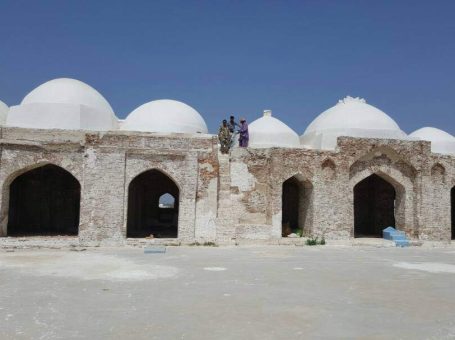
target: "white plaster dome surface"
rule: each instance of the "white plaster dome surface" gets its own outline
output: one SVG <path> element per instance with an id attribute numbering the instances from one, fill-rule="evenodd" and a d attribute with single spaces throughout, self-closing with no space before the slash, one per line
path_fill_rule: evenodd
<path id="1" fill-rule="evenodd" d="M 192 107 L 184 103 L 174 100 L 162 99 L 149 102 L 140 106 L 130 113 L 121 125 L 121 130 L 150 132 L 167 133 L 208 133 L 207 125 L 201 115 Z"/>
<path id="2" fill-rule="evenodd" d="M 301 143 L 307 147 L 317 149 L 336 149 L 337 138 L 341 136 L 371 138 L 405 139 L 406 135 L 392 118 L 382 111 L 371 105 L 367 104 L 365 100 L 360 98 L 353 98 L 348 96 L 329 109 L 320 114 L 308 127 L 301 137 Z"/>
<path id="3" fill-rule="evenodd" d="M 264 116 L 252 122 L 249 126 L 249 146 L 255 148 L 280 147 L 300 147 L 299 135 L 283 122 L 271 116 L 271 111 L 264 111 Z"/>
<path id="4" fill-rule="evenodd" d="M 433 153 L 450 154 L 455 155 L 455 137 L 448 133 L 442 130 L 432 127 L 425 127 L 415 131 L 408 136 L 411 139 L 416 140 L 431 141 L 431 149 Z"/>
<path id="5" fill-rule="evenodd" d="M 31 128 L 61 129 L 84 130 L 96 130 L 103 131 L 117 129 L 117 121 L 113 109 L 105 98 L 96 90 L 92 87 L 76 79 L 64 78 L 59 78 L 47 82 L 37 87 L 24 97 L 20 105 L 12 107 L 6 125 L 13 126 Z"/>
<path id="6" fill-rule="evenodd" d="M 61 78 L 57 79 L 51 80 L 37 87 L 24 97 L 21 103 L 23 105 L 37 103 L 58 103 L 65 104 L 84 105 L 95 109 L 102 112 L 113 112 L 112 108 L 105 98 L 96 90 L 92 87 L 85 83 L 75 79 L 65 78 Z"/>
<path id="7" fill-rule="evenodd" d="M 7 116 L 9 109 L 7 105 L 4 102 L 0 101 L 0 125 L 2 125 L 6 122 Z"/>

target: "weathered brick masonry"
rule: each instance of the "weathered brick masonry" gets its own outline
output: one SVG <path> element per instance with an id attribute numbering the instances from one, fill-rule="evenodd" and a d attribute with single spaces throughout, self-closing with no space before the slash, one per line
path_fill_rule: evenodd
<path id="1" fill-rule="evenodd" d="M 188 243 L 209 241 L 229 243 L 239 240 L 276 240 L 282 238 L 282 197 L 283 183 L 294 175 L 303 187 L 301 223 L 304 235 L 323 236 L 327 239 L 348 239 L 354 237 L 354 185 L 373 174 L 377 174 L 393 186 L 396 193 L 395 212 L 396 226 L 414 239 L 450 242 L 451 236 L 451 190 L 455 185 L 455 157 L 430 153 L 430 142 L 340 137 L 336 151 L 321 151 L 299 148 L 233 149 L 229 156 L 219 154 L 216 135 L 203 135 L 138 133 L 121 131 L 104 133 L 62 130 L 40 130 L 3 127 L 1 131 L 0 185 L 2 189 L 0 219 L 0 234 L 4 242 L 8 233 L 9 186 L 16 177 L 30 170 L 46 164 L 54 164 L 70 172 L 81 184 L 80 220 L 78 237 L 70 242 L 85 245 L 119 245 L 127 243 L 126 235 L 128 198 L 128 186 L 135 177 L 147 170 L 156 169 L 170 177 L 179 188 L 178 242 Z"/>

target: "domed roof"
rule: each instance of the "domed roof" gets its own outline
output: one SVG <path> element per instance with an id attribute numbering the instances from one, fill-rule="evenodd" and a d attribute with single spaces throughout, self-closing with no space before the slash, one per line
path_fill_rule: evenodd
<path id="1" fill-rule="evenodd" d="M 337 137 L 344 136 L 353 137 L 374 138 L 403 139 L 406 135 L 399 127 L 395 121 L 384 112 L 366 103 L 365 99 L 357 98 L 353 98 L 348 96 L 329 109 L 320 114 L 308 127 L 301 137 L 302 144 L 310 148 L 323 149 L 335 149 L 337 142 Z"/>
<path id="2" fill-rule="evenodd" d="M 173 100 L 163 99 L 149 102 L 140 106 L 130 113 L 120 127 L 121 130 L 153 132 L 170 133 L 207 133 L 208 131 L 206 123 L 200 114 L 190 106 L 184 103 Z"/>
<path id="3" fill-rule="evenodd" d="M 255 148 L 280 147 L 299 147 L 300 143 L 298 134 L 285 124 L 279 120 L 271 116 L 271 111 L 268 110 L 264 111 L 264 116 L 252 122 L 249 126 L 249 146 Z"/>
<path id="4" fill-rule="evenodd" d="M 0 125 L 3 125 L 6 121 L 7 116 L 9 109 L 7 105 L 1 101 L 0 102 Z"/>
<path id="5" fill-rule="evenodd" d="M 408 136 L 411 139 L 422 140 L 431 142 L 431 149 L 433 153 L 450 154 L 455 154 L 455 137 L 448 133 L 442 130 L 432 127 L 425 127 L 415 131 Z"/>
<path id="6" fill-rule="evenodd" d="M 58 103 L 65 104 L 84 105 L 102 112 L 108 112 L 113 113 L 113 109 L 107 101 L 97 90 L 85 83 L 75 79 L 65 78 L 59 78 L 48 81 L 39 86 L 26 95 L 20 104 L 22 105 L 38 103 Z"/>
<path id="7" fill-rule="evenodd" d="M 59 78 L 47 82 L 37 87 L 24 97 L 20 105 L 11 107 L 7 119 L 7 125 L 17 127 L 30 128 L 84 130 L 105 131 L 117 129 L 117 119 L 110 105 L 107 101 L 100 93 L 90 86 L 78 80 L 66 78 Z"/>

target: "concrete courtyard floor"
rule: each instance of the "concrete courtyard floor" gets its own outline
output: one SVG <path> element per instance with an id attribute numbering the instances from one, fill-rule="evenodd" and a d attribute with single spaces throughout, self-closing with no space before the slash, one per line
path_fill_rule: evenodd
<path id="1" fill-rule="evenodd" d="M 455 337 L 455 248 L 391 248 L 326 246 L 312 247 L 167 247 L 167 254 L 146 254 L 139 248 L 96 248 L 83 251 L 57 250 L 16 250 L 12 252 L 0 251 L 0 339 L 277 339 L 329 338 L 364 339 L 442 339 Z"/>

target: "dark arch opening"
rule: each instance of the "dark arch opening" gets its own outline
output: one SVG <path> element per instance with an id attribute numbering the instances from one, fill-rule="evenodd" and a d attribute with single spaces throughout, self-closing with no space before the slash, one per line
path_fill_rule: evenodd
<path id="1" fill-rule="evenodd" d="M 454 240 L 455 240 L 455 188 L 454 186 L 451 190 L 451 239 Z"/>
<path id="2" fill-rule="evenodd" d="M 155 169 L 144 172 L 133 179 L 129 186 L 128 199 L 127 237 L 132 238 L 140 238 L 153 236 L 155 238 L 176 238 L 178 234 L 179 189 L 172 179 L 161 172 Z"/>
<path id="3" fill-rule="evenodd" d="M 299 179 L 295 176 L 285 181 L 282 188 L 282 237 L 287 237 L 290 233 L 303 234 L 308 233 L 311 228 L 311 201 L 312 187 L 310 183 Z"/>
<path id="4" fill-rule="evenodd" d="M 7 233 L 10 236 L 38 236 L 61 235 L 78 235 L 80 207 L 80 185 L 77 179 L 67 171 L 57 166 L 49 164 L 29 171 L 19 176 L 11 183 L 10 188 Z"/>
<path id="5" fill-rule="evenodd" d="M 354 237 L 382 237 L 382 230 L 390 226 L 395 227 L 395 203 L 396 193 L 394 187 L 380 176 L 374 174 L 359 182 L 354 188 Z"/>

